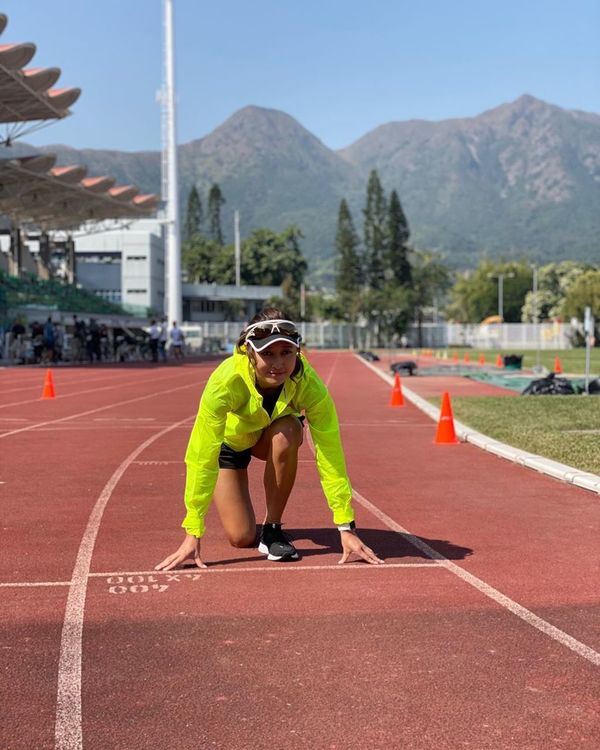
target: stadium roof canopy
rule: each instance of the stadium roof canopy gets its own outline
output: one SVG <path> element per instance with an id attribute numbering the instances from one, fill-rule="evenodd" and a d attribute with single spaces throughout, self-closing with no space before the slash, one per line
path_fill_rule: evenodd
<path id="1" fill-rule="evenodd" d="M 139 189 L 133 185 L 115 186 L 113 178 L 107 176 L 87 177 L 87 169 L 82 166 L 54 167 L 56 156 L 49 154 L 10 159 L 0 159 L 0 213 L 10 217 L 15 224 L 23 226 L 33 226 L 44 231 L 73 229 L 86 223 L 112 219 L 141 218 L 153 215 L 158 206 L 158 196 L 153 194 L 139 195 Z"/>
<path id="2" fill-rule="evenodd" d="M 59 68 L 25 68 L 35 55 L 36 47 L 33 43 L 0 44 L 0 123 L 6 123 L 6 136 L 0 136 L 0 143 L 11 143 L 14 139 L 42 126 L 45 121 L 64 118 L 70 114 L 69 108 L 76 102 L 82 91 L 78 88 L 52 88 L 62 73 Z M 5 14 L 0 14 L 0 34 L 4 31 L 8 20 Z"/>

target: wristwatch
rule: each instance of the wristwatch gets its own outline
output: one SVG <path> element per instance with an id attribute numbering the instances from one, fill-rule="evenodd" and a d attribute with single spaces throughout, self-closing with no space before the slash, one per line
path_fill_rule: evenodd
<path id="1" fill-rule="evenodd" d="M 356 525 L 354 521 L 353 521 L 337 525 L 337 528 L 339 532 L 348 531 L 352 531 L 356 529 Z"/>

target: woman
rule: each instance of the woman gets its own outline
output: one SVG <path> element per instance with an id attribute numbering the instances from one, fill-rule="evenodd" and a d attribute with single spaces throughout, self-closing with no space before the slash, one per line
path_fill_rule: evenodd
<path id="1" fill-rule="evenodd" d="M 256 315 L 240 336 L 234 354 L 219 365 L 207 381 L 186 453 L 187 476 L 185 491 L 186 516 L 182 524 L 187 533 L 179 549 L 156 566 L 156 570 L 169 570 L 188 560 L 194 560 L 198 567 L 205 568 L 200 552 L 200 539 L 205 532 L 204 516 L 213 498 L 229 542 L 236 547 L 250 547 L 256 544 L 256 520 L 249 493 L 247 467 L 252 457 L 265 461 L 264 482 L 267 509 L 257 549 L 273 561 L 295 560 L 300 556 L 281 526 L 282 517 L 295 480 L 299 448 L 303 439 L 303 423 L 305 416 L 311 429 L 322 486 L 340 534 L 343 553 L 339 563 L 345 563 L 353 552 L 371 564 L 383 563 L 360 539 L 355 530 L 350 484 L 347 476 L 335 407 L 325 385 L 300 352 L 301 337 L 296 327 L 279 309 L 267 308 Z"/>

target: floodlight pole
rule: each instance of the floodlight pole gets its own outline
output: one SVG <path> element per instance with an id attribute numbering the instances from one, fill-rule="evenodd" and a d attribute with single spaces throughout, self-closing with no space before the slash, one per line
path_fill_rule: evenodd
<path id="1" fill-rule="evenodd" d="M 240 242 L 239 219 L 239 211 L 235 209 L 234 216 L 234 224 L 235 246 L 235 283 L 236 287 L 240 287 L 241 283 L 241 251 Z"/>
<path id="2" fill-rule="evenodd" d="M 176 131 L 175 92 L 174 48 L 173 0 L 164 0 L 165 66 L 166 149 L 167 176 L 166 183 L 167 190 L 166 201 L 166 236 L 167 258 L 166 266 L 168 279 L 167 298 L 167 309 L 169 323 L 182 321 L 181 261 L 180 242 L 178 177 Z"/>

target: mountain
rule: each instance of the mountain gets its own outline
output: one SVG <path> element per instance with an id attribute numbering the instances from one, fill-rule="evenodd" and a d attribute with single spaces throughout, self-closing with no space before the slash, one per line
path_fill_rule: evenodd
<path id="1" fill-rule="evenodd" d="M 536 260 L 572 258 L 599 262 L 600 252 L 600 115 L 564 110 L 526 95 L 473 118 L 433 122 L 417 121 L 390 123 L 379 127 L 339 153 L 360 170 L 364 181 L 370 169 L 377 168 L 385 187 L 397 187 L 417 245 L 442 250 L 454 265 L 469 265 L 479 256 L 514 258 L 526 256 Z"/>
<path id="2" fill-rule="evenodd" d="M 343 150 L 332 151 L 290 116 L 279 111 L 249 106 L 237 112 L 209 135 L 179 147 L 182 206 L 194 181 L 205 198 L 211 183 L 218 181 L 227 201 L 222 214 L 227 238 L 232 240 L 233 209 L 240 210 L 242 235 L 261 225 L 281 229 L 293 222 L 300 226 L 305 235 L 303 246 L 313 273 L 333 267 L 335 226 L 340 199 L 346 196 L 358 226 L 361 222 L 368 172 L 376 167 L 386 191 L 397 190 L 410 224 L 413 245 L 439 250 L 454 267 L 472 267 L 481 256 L 541 260 L 571 258 L 598 262 L 600 254 L 600 115 L 565 110 L 527 95 L 474 117 L 434 122 L 416 120 L 383 124 Z M 145 191 L 160 192 L 160 153 L 152 152 L 131 153 L 49 146 L 42 150 L 56 152 L 59 164 L 84 163 L 92 174 L 112 174 L 122 183 L 135 182 Z M 24 143 L 19 151 L 31 151 Z"/>

